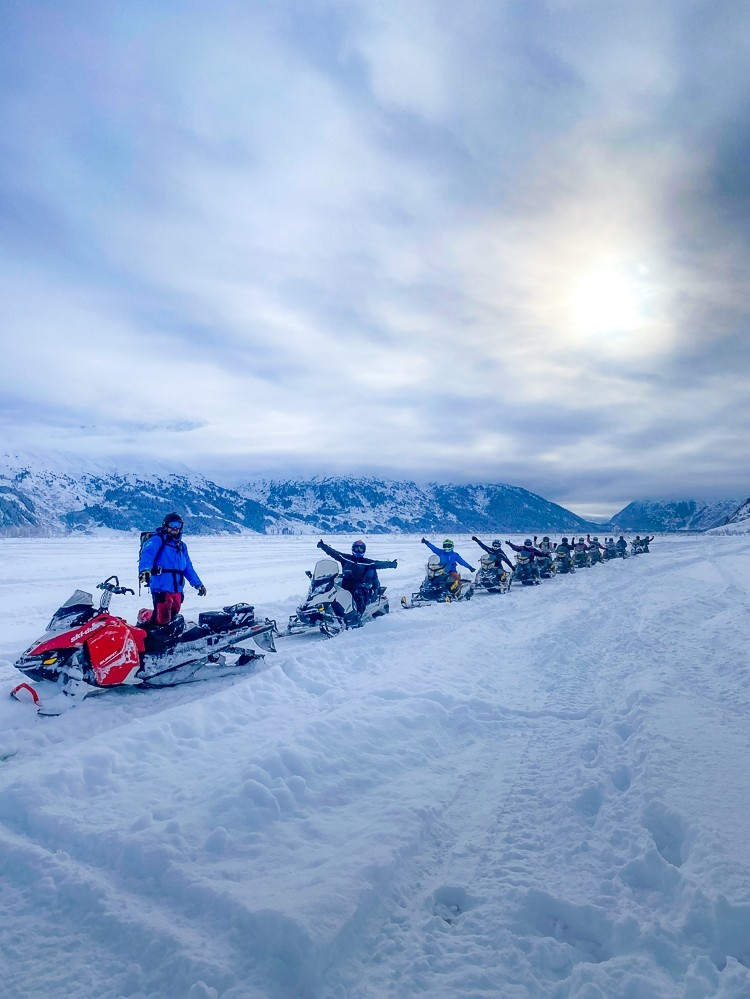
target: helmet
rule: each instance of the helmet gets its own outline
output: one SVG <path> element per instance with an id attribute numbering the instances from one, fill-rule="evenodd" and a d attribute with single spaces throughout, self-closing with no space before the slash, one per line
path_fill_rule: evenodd
<path id="1" fill-rule="evenodd" d="M 550 540 L 549 536 L 544 536 L 542 540 L 544 541 L 542 542 L 549 542 Z"/>
<path id="2" fill-rule="evenodd" d="M 524 540 L 524 547 L 531 547 L 532 545 L 532 540 L 528 538 Z"/>
<path id="3" fill-rule="evenodd" d="M 164 518 L 162 524 L 163 528 L 178 528 L 181 534 L 184 524 L 183 518 L 176 512 L 169 512 Z"/>
<path id="4" fill-rule="evenodd" d="M 598 543 L 598 536 L 594 536 L 593 539 L 593 541 L 597 541 Z"/>
<path id="5" fill-rule="evenodd" d="M 582 537 L 579 538 L 579 543 L 583 543 L 584 542 L 584 538 Z"/>
<path id="6" fill-rule="evenodd" d="M 568 539 L 567 537 L 563 537 L 561 543 L 566 544 L 568 544 Z"/>
<path id="7" fill-rule="evenodd" d="M 454 548 L 454 542 L 450 539 L 446 538 L 443 542 L 442 546 L 443 550 L 448 551 L 452 551 Z"/>
<path id="8" fill-rule="evenodd" d="M 492 546 L 490 547 L 497 549 L 502 547 L 502 543 L 500 539 L 496 539 L 492 541 Z"/>
<path id="9" fill-rule="evenodd" d="M 358 555 L 363 555 L 366 550 L 366 543 L 359 538 L 352 543 L 351 550 L 353 554 Z"/>

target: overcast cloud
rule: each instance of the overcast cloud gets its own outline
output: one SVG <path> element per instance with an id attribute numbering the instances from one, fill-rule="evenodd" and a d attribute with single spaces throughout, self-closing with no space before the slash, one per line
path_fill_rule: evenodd
<path id="1" fill-rule="evenodd" d="M 367 473 L 446 481 L 494 481 L 518 484 L 587 514 L 611 513 L 635 497 L 742 497 L 750 491 L 748 284 L 750 245 L 750 4 L 720 0 L 556 0 L 274 0 L 133 0 L 24 3 L 0 6 L 0 246 L 4 336 L 0 425 L 6 445 L 72 449 L 86 456 L 151 456 L 230 476 Z"/>

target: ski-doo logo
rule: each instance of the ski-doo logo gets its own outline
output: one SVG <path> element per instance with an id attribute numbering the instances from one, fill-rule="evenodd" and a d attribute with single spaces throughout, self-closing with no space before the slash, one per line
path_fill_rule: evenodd
<path id="1" fill-rule="evenodd" d="M 73 636 L 72 640 L 75 641 L 84 640 L 91 636 L 95 632 L 101 629 L 107 623 L 103 620 L 99 619 L 80 631 L 76 632 Z"/>

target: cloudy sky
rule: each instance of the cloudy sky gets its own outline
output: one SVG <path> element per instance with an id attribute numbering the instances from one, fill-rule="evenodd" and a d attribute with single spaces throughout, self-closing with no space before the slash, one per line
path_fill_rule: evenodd
<path id="1" fill-rule="evenodd" d="M 3 343 L 0 428 L 6 446 L 70 449 L 84 455 L 169 459 L 225 476 L 360 473 L 445 481 L 497 481 L 521 485 L 585 514 L 608 514 L 639 497 L 745 497 L 750 491 L 750 343 L 748 318 L 750 259 L 750 3 L 717 0 L 215 0 L 8 0 L 0 6 L 0 236 Z"/>

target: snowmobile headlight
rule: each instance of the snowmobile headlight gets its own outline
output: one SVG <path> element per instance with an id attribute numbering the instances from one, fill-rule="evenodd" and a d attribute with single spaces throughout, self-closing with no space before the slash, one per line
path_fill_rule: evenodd
<path id="1" fill-rule="evenodd" d="M 325 609 L 325 605 L 319 605 L 318 610 L 319 613 L 324 613 L 326 608 Z"/>
<path id="2" fill-rule="evenodd" d="M 57 654 L 53 654 L 53 655 L 49 657 L 42 660 L 43 665 L 51 665 L 55 664 L 58 660 Z"/>

